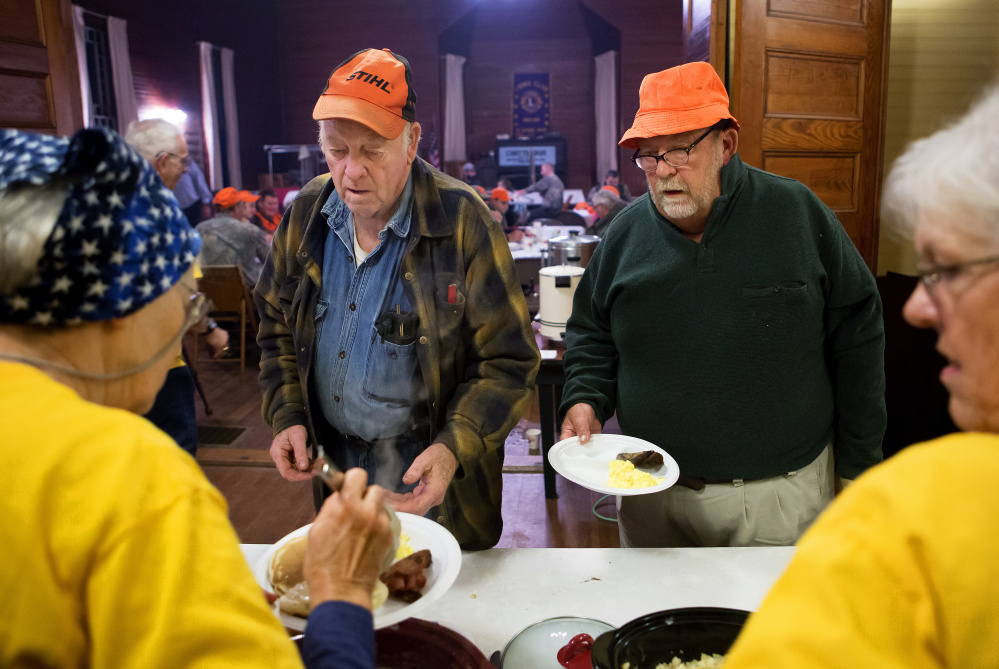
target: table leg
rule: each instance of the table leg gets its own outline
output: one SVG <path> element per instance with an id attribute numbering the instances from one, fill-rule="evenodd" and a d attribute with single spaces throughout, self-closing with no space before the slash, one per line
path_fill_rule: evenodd
<path id="1" fill-rule="evenodd" d="M 548 459 L 548 454 L 555 441 L 557 427 L 557 409 L 561 399 L 562 387 L 558 385 L 539 384 L 537 386 L 539 397 L 540 422 L 545 494 L 546 498 L 553 499 L 559 497 L 556 490 L 555 471 Z"/>

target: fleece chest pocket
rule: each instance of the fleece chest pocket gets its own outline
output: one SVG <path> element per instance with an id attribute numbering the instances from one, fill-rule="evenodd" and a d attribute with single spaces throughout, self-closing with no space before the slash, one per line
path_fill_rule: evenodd
<path id="1" fill-rule="evenodd" d="M 742 291 L 744 311 L 750 331 L 784 327 L 799 323 L 808 316 L 812 291 L 806 282 L 793 280 L 744 287 Z"/>
<path id="2" fill-rule="evenodd" d="M 363 391 L 366 398 L 395 406 L 409 405 L 412 399 L 414 380 L 418 359 L 415 342 L 395 343 L 380 335 L 377 326 L 372 329 L 372 341 L 369 349 L 365 372 Z"/>

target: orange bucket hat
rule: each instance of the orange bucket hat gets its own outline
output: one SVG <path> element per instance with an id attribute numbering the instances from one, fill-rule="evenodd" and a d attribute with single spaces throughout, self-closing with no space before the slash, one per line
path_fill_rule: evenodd
<path id="1" fill-rule="evenodd" d="M 618 145 L 627 148 L 638 149 L 641 139 L 660 136 L 672 135 L 708 127 L 723 119 L 731 119 L 733 127 L 738 130 L 739 124 L 729 111 L 729 97 L 722 82 L 710 64 L 701 61 L 689 63 L 645 76 L 640 88 L 640 107 L 632 126 L 623 136 Z"/>
<path id="2" fill-rule="evenodd" d="M 314 109 L 313 120 L 344 118 L 358 122 L 368 127 L 386 139 L 394 139 L 400 135 L 407 122 L 415 121 L 416 94 L 412 87 L 412 74 L 408 60 L 386 49 L 366 49 L 355 54 L 342 63 L 333 71 Z"/>
<path id="3" fill-rule="evenodd" d="M 620 198 L 620 192 L 615 186 L 605 185 L 600 188 L 611 193 L 616 197 Z"/>

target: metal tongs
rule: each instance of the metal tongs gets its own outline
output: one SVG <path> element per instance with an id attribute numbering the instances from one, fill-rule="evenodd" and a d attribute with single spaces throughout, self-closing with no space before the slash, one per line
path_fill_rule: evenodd
<path id="1" fill-rule="evenodd" d="M 338 469 L 331 459 L 327 455 L 320 444 L 317 450 L 317 461 L 318 469 L 317 476 L 324 482 L 331 492 L 336 492 L 340 490 L 343 484 L 345 476 L 343 472 Z"/>

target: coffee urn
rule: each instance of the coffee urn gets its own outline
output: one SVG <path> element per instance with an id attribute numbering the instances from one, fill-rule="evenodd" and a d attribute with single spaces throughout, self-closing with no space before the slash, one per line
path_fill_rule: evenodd
<path id="1" fill-rule="evenodd" d="M 539 318 L 541 325 L 540 331 L 543 336 L 557 340 L 564 340 L 567 320 L 571 316 L 574 293 L 585 270 L 581 267 L 566 265 L 543 267 L 540 271 L 540 301 Z"/>

